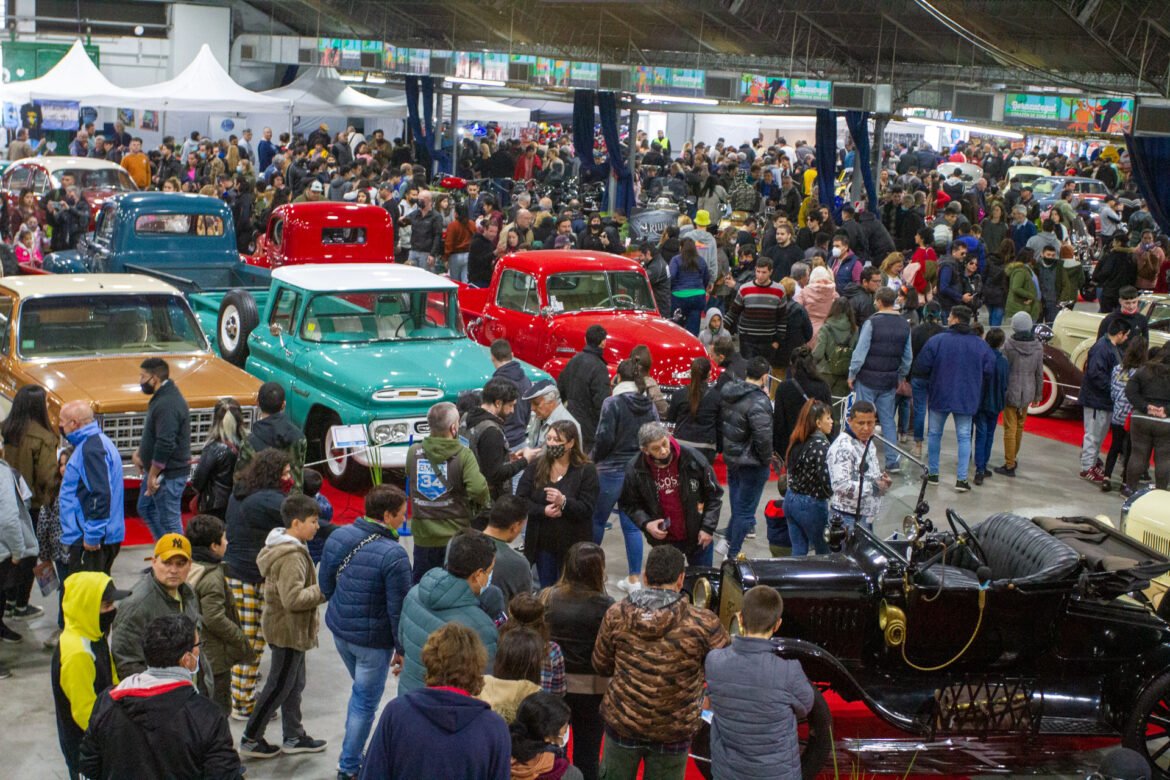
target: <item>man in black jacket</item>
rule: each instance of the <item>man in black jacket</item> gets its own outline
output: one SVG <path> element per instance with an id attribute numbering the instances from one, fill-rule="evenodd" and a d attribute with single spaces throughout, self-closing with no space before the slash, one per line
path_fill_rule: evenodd
<path id="1" fill-rule="evenodd" d="M 521 363 L 514 359 L 511 345 L 504 339 L 495 339 L 490 346 L 490 356 L 495 369 L 492 378 L 504 378 L 516 386 L 518 393 L 518 399 L 511 414 L 504 416 L 503 430 L 510 450 L 515 451 L 521 448 L 525 443 L 530 411 L 530 402 L 522 399 L 534 385 L 525 372 Z"/>
<path id="2" fill-rule="evenodd" d="M 730 502 L 730 516 L 728 530 L 728 557 L 733 560 L 740 551 L 744 540 L 754 526 L 759 501 L 770 474 L 773 432 L 773 409 L 764 385 L 770 371 L 768 359 L 758 356 L 748 361 L 746 381 L 730 383 L 722 389 L 723 406 L 721 415 L 723 455 L 727 468 Z"/>
<path id="3" fill-rule="evenodd" d="M 669 318 L 671 315 L 671 284 L 670 273 L 666 262 L 649 242 L 643 242 L 639 245 L 637 258 L 642 264 L 649 277 L 656 306 L 661 316 Z"/>
<path id="4" fill-rule="evenodd" d="M 775 241 L 763 254 L 770 258 L 773 264 L 772 278 L 778 281 L 791 275 L 792 266 L 804 259 L 804 251 L 798 246 L 793 237 L 791 224 L 781 223 L 775 229 Z"/>
<path id="5" fill-rule="evenodd" d="M 190 425 L 188 404 L 177 387 L 169 378 L 169 365 L 162 358 L 150 357 L 140 364 L 140 383 L 142 392 L 151 397 L 144 422 L 140 444 L 132 459 L 139 472 L 144 474 L 137 505 L 138 512 L 156 540 L 169 533 L 182 533 L 181 499 L 190 471 Z"/>
<path id="6" fill-rule="evenodd" d="M 237 476 L 258 452 L 270 448 L 282 450 L 288 455 L 294 490 L 299 492 L 303 491 L 303 475 L 307 444 L 304 433 L 288 419 L 284 412 L 285 406 L 285 390 L 279 382 L 266 382 L 258 390 L 257 401 L 261 418 L 252 424 L 250 434 L 241 447 L 235 470 Z"/>
<path id="7" fill-rule="evenodd" d="M 1129 343 L 1129 339 L 1139 335 L 1148 342 L 1149 338 L 1149 319 L 1139 311 L 1140 303 L 1140 294 L 1137 288 L 1131 285 L 1127 285 L 1119 289 L 1119 307 L 1110 312 L 1100 323 L 1097 334 L 1098 340 L 1107 335 L 1111 323 L 1115 321 L 1121 321 L 1129 325 L 1129 334 L 1119 347 L 1123 354 Z"/>
<path id="8" fill-rule="evenodd" d="M 418 196 L 418 209 L 408 215 L 411 225 L 409 261 L 414 266 L 432 271 L 437 258 L 443 253 L 443 233 L 445 226 L 442 217 L 432 209 L 431 193 L 427 190 L 421 190 Z"/>
<path id="9" fill-rule="evenodd" d="M 580 426 L 582 437 L 582 449 L 587 452 L 592 450 L 600 417 L 602 403 L 610 394 L 610 375 L 604 356 L 604 349 L 607 333 L 601 325 L 593 324 L 585 332 L 586 345 L 582 351 L 571 358 L 557 378 L 557 386 L 567 409 Z"/>
<path id="10" fill-rule="evenodd" d="M 886 228 L 873 211 L 866 210 L 857 215 L 856 222 L 863 232 L 870 262 L 876 265 L 880 265 L 888 255 L 896 251 L 894 242 Z"/>
<path id="11" fill-rule="evenodd" d="M 51 252 L 74 249 L 87 230 L 91 213 L 90 205 L 75 186 L 70 186 L 65 189 L 64 198 L 60 200 L 48 199 L 46 203 L 48 224 L 52 227 Z"/>
<path id="12" fill-rule="evenodd" d="M 717 337 L 712 343 L 709 350 L 713 363 L 721 369 L 721 373 L 716 383 L 716 390 L 722 390 L 729 382 L 742 381 L 746 378 L 747 362 L 735 347 L 732 338 L 728 335 Z"/>
<path id="13" fill-rule="evenodd" d="M 165 142 L 160 145 L 159 150 L 161 155 L 154 178 L 155 186 L 161 189 L 163 184 L 170 178 L 180 178 L 184 165 L 175 157 L 173 145 Z"/>
<path id="14" fill-rule="evenodd" d="M 195 623 L 184 614 L 173 614 L 154 619 L 147 625 L 142 644 L 147 670 L 131 675 L 98 697 L 80 748 L 79 769 L 88 778 L 136 777 L 141 778 L 209 777 L 231 780 L 244 777 L 227 720 L 215 703 L 197 693 L 189 675 L 198 671 L 200 664 L 200 643 Z"/>
<path id="15" fill-rule="evenodd" d="M 713 538 L 722 504 L 723 491 L 710 464 L 698 451 L 675 440 L 661 423 L 652 422 L 641 425 L 638 436 L 641 453 L 627 464 L 620 503 L 620 507 L 649 538 L 652 545 L 671 544 L 688 556 L 688 565 L 711 565 L 713 558 Z"/>
<path id="16" fill-rule="evenodd" d="M 467 412 L 460 429 L 460 436 L 467 439 L 467 445 L 477 459 L 493 500 L 503 495 L 511 494 L 514 477 L 523 471 L 527 464 L 541 450 L 525 448 L 513 460 L 504 431 L 504 422 L 513 412 L 520 393 L 513 382 L 503 377 L 493 376 L 482 389 L 480 406 Z"/>

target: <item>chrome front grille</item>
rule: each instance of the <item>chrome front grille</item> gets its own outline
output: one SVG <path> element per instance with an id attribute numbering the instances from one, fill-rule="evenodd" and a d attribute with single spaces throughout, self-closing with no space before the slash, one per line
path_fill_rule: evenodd
<path id="1" fill-rule="evenodd" d="M 101 429 L 113 442 L 123 457 L 128 458 L 136 451 L 141 440 L 146 415 L 145 411 L 101 415 Z M 207 440 L 213 421 L 214 407 L 189 409 L 190 441 L 192 456 L 198 456 Z M 242 409 L 245 427 L 248 430 L 256 417 L 256 408 L 245 405 Z"/>

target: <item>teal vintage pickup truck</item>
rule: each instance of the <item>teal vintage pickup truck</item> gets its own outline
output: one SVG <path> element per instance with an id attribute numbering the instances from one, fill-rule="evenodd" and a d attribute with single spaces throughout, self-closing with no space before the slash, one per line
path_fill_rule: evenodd
<path id="1" fill-rule="evenodd" d="M 426 413 L 434 403 L 455 400 L 462 391 L 481 388 L 495 371 L 487 348 L 467 339 L 461 322 L 455 282 L 424 270 L 399 264 L 290 265 L 274 270 L 268 291 L 232 290 L 225 294 L 198 293 L 188 296 L 206 333 L 222 334 L 225 319 L 239 323 L 228 344 L 216 343 L 221 356 L 242 362 L 246 370 L 263 381 L 280 381 L 287 389 L 287 414 L 307 434 L 310 461 L 324 461 L 323 474 L 337 487 L 351 491 L 368 481 L 370 468 L 403 468 L 409 444 L 428 435 Z M 364 425 L 370 447 L 343 448 L 335 443 L 335 425 Z M 532 381 L 549 378 L 545 372 L 525 366 Z"/>

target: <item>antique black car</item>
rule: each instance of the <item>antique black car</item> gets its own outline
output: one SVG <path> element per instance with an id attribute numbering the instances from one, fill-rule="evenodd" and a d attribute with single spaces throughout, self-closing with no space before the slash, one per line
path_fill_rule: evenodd
<path id="1" fill-rule="evenodd" d="M 948 509 L 944 528 L 933 527 L 924 501 L 925 469 L 905 453 L 899 454 L 922 475 L 922 487 L 911 488 L 903 533 L 884 540 L 864 527 L 848 528 L 836 517 L 829 525 L 830 555 L 726 561 L 721 569 L 691 569 L 686 584 L 694 602 L 716 611 L 733 634 L 744 591 L 762 583 L 778 589 L 785 600 L 784 622 L 773 640 L 777 654 L 800 661 L 811 682 L 847 701 L 861 701 L 876 717 L 910 737 L 911 750 L 894 769 L 905 770 L 913 758 L 916 771 L 932 766 L 953 771 L 1010 772 L 1013 758 L 1038 753 L 1065 736 L 1117 737 L 1152 760 L 1158 777 L 1170 777 L 1170 626 L 1157 616 L 1143 593 L 1151 578 L 1170 570 L 1165 556 L 1091 518 L 1030 518 L 1008 513 L 994 515 L 974 527 Z M 833 751 L 830 710 L 820 695 L 801 732 L 803 777 L 815 778 Z M 701 771 L 709 769 L 706 724 L 691 747 Z M 979 745 L 964 754 L 963 743 Z"/>

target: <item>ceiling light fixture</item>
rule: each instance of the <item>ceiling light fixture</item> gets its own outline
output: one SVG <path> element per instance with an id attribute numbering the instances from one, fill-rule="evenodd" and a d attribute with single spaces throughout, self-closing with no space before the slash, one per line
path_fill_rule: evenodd
<path id="1" fill-rule="evenodd" d="M 983 126 L 972 125 L 961 123 L 915 117 L 905 117 L 901 120 L 911 124 L 936 126 L 951 129 L 958 129 L 978 134 L 986 134 L 1015 139 L 1023 139 L 1024 135 L 1020 133 Z"/>
<path id="2" fill-rule="evenodd" d="M 718 105 L 719 101 L 715 99 L 705 98 L 663 95 L 649 94 L 640 94 L 636 96 L 638 100 L 645 103 L 675 103 L 701 105 Z"/>
<path id="3" fill-rule="evenodd" d="M 502 87 L 506 86 L 506 82 L 500 80 L 482 79 L 477 79 L 458 77 L 451 77 L 449 76 L 444 79 L 446 84 L 463 84 L 481 86 L 498 87 Z"/>

